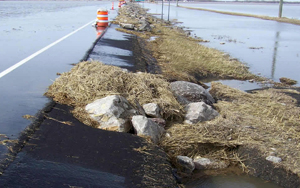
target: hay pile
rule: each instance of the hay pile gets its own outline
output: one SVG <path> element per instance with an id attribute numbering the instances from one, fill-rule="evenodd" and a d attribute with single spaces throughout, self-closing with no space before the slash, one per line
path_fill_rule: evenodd
<path id="1" fill-rule="evenodd" d="M 70 72 L 62 73 L 62 75 L 51 85 L 46 93 L 46 96 L 51 97 L 57 102 L 69 105 L 76 107 L 73 112 L 76 118 L 77 118 L 84 123 L 91 126 L 95 126 L 98 124 L 90 119 L 84 109 L 85 105 L 92 102 L 97 99 L 116 94 L 125 97 L 134 107 L 136 98 L 141 105 L 152 102 L 157 103 L 161 108 L 164 119 L 181 118 L 182 114 L 182 106 L 177 102 L 169 88 L 169 83 L 164 80 L 161 76 L 145 73 L 129 73 L 125 72 L 120 68 L 113 66 L 105 65 L 99 62 L 94 61 L 90 62 L 82 62 L 73 67 Z"/>
<path id="2" fill-rule="evenodd" d="M 221 115 L 211 121 L 200 123 L 194 126 L 186 125 L 176 124 L 168 129 L 171 137 L 165 137 L 162 143 L 162 147 L 167 151 L 170 156 L 174 158 L 177 154 L 183 154 L 192 157 L 199 155 L 203 157 L 210 157 L 218 159 L 225 159 L 239 161 L 234 151 L 234 146 L 245 145 L 250 145 L 259 149 L 263 155 L 268 156 L 272 150 L 270 149 L 275 147 L 277 156 L 283 159 L 281 165 L 295 173 L 300 174 L 300 133 L 300 109 L 297 105 L 297 101 L 285 93 L 300 93 L 294 90 L 288 89 L 274 89 L 258 90 L 252 93 L 248 93 L 217 83 L 212 83 L 211 94 L 220 100 L 215 105 Z M 208 147 L 203 149 L 204 145 Z"/>

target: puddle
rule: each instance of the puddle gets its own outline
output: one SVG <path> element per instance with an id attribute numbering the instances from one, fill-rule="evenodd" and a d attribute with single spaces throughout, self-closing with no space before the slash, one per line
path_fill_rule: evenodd
<path id="1" fill-rule="evenodd" d="M 244 91 L 258 89 L 265 87 L 267 87 L 267 85 L 262 86 L 261 84 L 254 82 L 247 81 L 233 80 L 216 80 L 209 79 L 205 80 L 200 80 L 203 82 L 208 86 L 209 86 L 208 91 L 211 87 L 211 82 L 215 81 L 216 82 L 220 82 L 225 85 L 238 89 Z"/>
<path id="2" fill-rule="evenodd" d="M 245 175 L 237 176 L 239 175 L 222 175 L 224 176 L 218 175 L 220 176 L 213 176 L 203 177 L 200 179 L 195 181 L 189 182 L 184 186 L 187 188 L 283 188 L 271 182 L 270 182 L 262 180 L 258 178 L 252 177 Z"/>

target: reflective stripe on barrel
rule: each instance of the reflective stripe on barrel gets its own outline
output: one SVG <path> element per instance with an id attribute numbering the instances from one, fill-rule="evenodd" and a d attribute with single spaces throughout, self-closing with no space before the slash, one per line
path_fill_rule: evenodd
<path id="1" fill-rule="evenodd" d="M 97 14 L 97 26 L 108 26 L 108 10 L 104 9 L 98 9 Z"/>

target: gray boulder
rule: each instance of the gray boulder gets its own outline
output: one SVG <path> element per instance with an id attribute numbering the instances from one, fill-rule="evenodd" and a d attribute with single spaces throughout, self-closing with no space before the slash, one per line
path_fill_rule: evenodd
<path id="1" fill-rule="evenodd" d="M 143 107 L 143 108 L 145 112 L 148 116 L 156 118 L 160 118 L 161 117 L 160 114 L 160 109 L 158 105 L 154 103 L 146 103 L 148 104 L 144 104 Z"/>
<path id="2" fill-rule="evenodd" d="M 196 159 L 193 161 L 195 165 L 195 168 L 199 170 L 203 169 L 207 169 L 208 166 L 212 164 L 210 163 L 212 163 L 210 159 L 206 158 L 200 158 Z"/>
<path id="3" fill-rule="evenodd" d="M 130 118 L 134 115 L 136 114 L 136 112 L 126 99 L 124 97 L 117 95 L 113 95 L 100 99 L 96 100 L 90 104 L 86 105 L 85 110 L 89 113 L 90 117 L 100 123 L 100 126 L 97 128 L 111 130 L 122 132 L 128 132 L 131 128 L 132 126 L 130 122 Z"/>
<path id="4" fill-rule="evenodd" d="M 177 159 L 178 165 L 179 163 L 184 172 L 189 174 L 192 173 L 195 168 L 195 165 L 192 159 L 186 156 L 177 156 Z"/>
<path id="5" fill-rule="evenodd" d="M 170 86 L 171 89 L 177 98 L 178 102 L 179 102 L 182 104 L 188 104 L 192 102 L 205 102 L 205 103 L 210 105 L 214 103 L 215 101 L 209 92 L 208 92 L 201 86 L 200 85 L 184 81 L 177 81 L 171 83 Z"/>
<path id="6" fill-rule="evenodd" d="M 225 161 L 211 160 L 207 158 L 198 158 L 193 161 L 195 165 L 195 167 L 197 170 L 208 169 L 223 169 L 228 167 L 229 165 L 229 163 Z"/>
<path id="7" fill-rule="evenodd" d="M 165 131 L 163 127 L 160 126 L 156 123 L 150 119 L 146 117 L 141 115 L 136 115 L 138 116 L 133 116 L 131 121 L 135 131 L 136 131 L 137 135 L 142 136 L 150 137 L 153 143 L 157 143 L 159 142 L 161 137 L 164 132 Z"/>
<path id="8" fill-rule="evenodd" d="M 191 124 L 195 124 L 199 122 L 208 121 L 214 118 L 220 114 L 210 106 L 206 104 L 203 102 L 197 102 L 195 103 L 191 103 L 186 106 L 186 112 L 185 119 L 184 123 Z"/>
<path id="9" fill-rule="evenodd" d="M 153 29 L 149 26 L 151 25 L 146 21 L 142 21 L 142 23 L 140 27 L 139 26 L 139 31 L 149 31 L 149 32 Z"/>

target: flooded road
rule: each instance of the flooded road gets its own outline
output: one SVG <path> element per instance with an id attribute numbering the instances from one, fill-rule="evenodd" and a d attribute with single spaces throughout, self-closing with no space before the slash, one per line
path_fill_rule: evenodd
<path id="1" fill-rule="evenodd" d="M 8 139 L 12 140 L 17 139 L 19 135 L 31 122 L 21 117 L 27 114 L 34 116 L 48 102 L 47 98 L 43 96 L 48 87 L 57 77 L 57 73 L 69 71 L 72 67 L 72 64 L 80 61 L 96 39 L 97 35 L 95 28 L 91 26 L 92 21 L 96 19 L 97 15 L 97 9 L 101 7 L 111 9 L 111 2 L 29 2 L 0 2 L 0 55 L 1 59 L 0 68 L 0 74 L 2 75 L 0 79 L 0 130 L 0 141 Z M 62 40 L 33 58 L 27 61 L 29 56 L 39 51 L 48 45 L 52 44 L 63 37 L 67 37 Z M 4 71 L 16 64 L 16 63 L 26 60 L 26 63 L 10 72 Z M 116 16 L 117 11 L 110 11 L 110 19 Z M 0 155 L 5 147 L 0 146 Z"/>
<path id="2" fill-rule="evenodd" d="M 183 23 L 179 25 L 186 27 L 187 30 L 191 30 L 192 35 L 195 35 L 211 42 L 201 44 L 208 47 L 212 47 L 229 54 L 231 56 L 238 59 L 249 66 L 251 71 L 256 74 L 260 74 L 265 77 L 278 81 L 280 77 L 287 77 L 298 81 L 298 86 L 300 86 L 300 74 L 298 73 L 300 69 L 300 26 L 285 23 L 281 23 L 274 21 L 270 21 L 247 17 L 227 15 L 204 11 L 194 10 L 171 6 L 170 19 L 177 19 L 177 21 Z M 145 8 L 149 8 L 151 13 L 161 14 L 161 5 L 150 4 L 144 3 Z M 165 6 L 164 11 L 164 18 L 167 19 L 168 6 Z M 159 19 L 162 16 L 158 15 Z"/>

